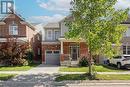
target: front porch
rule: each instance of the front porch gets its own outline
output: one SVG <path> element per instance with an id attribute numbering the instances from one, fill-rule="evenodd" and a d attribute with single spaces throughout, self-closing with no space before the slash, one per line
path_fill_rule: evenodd
<path id="1" fill-rule="evenodd" d="M 84 43 L 86 42 L 78 42 L 74 41 L 62 40 L 61 43 L 61 49 L 60 62 L 61 66 L 77 66 L 79 62 L 80 58 L 85 57 L 83 56 L 88 57 L 88 49 L 86 44 Z"/>

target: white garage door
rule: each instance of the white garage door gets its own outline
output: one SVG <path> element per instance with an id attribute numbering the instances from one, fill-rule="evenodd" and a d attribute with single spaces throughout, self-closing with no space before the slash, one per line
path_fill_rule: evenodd
<path id="1" fill-rule="evenodd" d="M 46 64 L 51 65 L 60 65 L 60 51 L 54 50 L 55 51 L 49 50 L 47 50 L 46 53 Z"/>

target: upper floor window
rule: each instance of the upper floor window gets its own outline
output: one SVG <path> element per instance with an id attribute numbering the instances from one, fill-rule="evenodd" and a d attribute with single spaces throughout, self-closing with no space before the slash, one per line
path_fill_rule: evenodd
<path id="1" fill-rule="evenodd" d="M 47 38 L 48 40 L 52 40 L 52 30 L 47 30 Z"/>
<path id="2" fill-rule="evenodd" d="M 18 35 L 18 26 L 16 25 L 10 25 L 9 28 L 9 35 Z"/>
<path id="3" fill-rule="evenodd" d="M 60 36 L 60 32 L 59 31 L 55 31 L 55 40 L 57 40 Z"/>

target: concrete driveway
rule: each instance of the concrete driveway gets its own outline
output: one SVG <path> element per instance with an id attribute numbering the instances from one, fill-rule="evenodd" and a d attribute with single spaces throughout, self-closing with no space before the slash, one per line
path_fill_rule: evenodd
<path id="1" fill-rule="evenodd" d="M 60 66 L 53 65 L 49 65 L 41 64 L 40 65 L 24 73 L 25 74 L 51 74 L 58 73 L 59 69 Z"/>

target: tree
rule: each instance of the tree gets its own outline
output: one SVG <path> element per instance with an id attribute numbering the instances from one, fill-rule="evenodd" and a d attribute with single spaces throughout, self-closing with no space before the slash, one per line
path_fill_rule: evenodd
<path id="1" fill-rule="evenodd" d="M 120 42 L 122 38 L 124 32 L 126 31 L 127 27 L 122 25 L 121 23 L 127 19 L 129 9 L 122 10 L 118 10 L 114 8 L 115 3 L 116 5 L 117 0 L 73 0 L 71 3 L 72 6 L 71 11 L 71 20 L 66 19 L 66 24 L 68 27 L 70 32 L 66 33 L 66 37 L 69 39 L 78 39 L 82 38 L 86 43 L 89 49 L 89 73 L 91 76 L 93 75 L 92 70 L 92 56 L 94 55 L 98 55 L 102 54 L 108 57 L 111 57 L 119 53 L 119 49 L 121 44 Z M 113 46 L 114 43 L 114 48 Z"/>
<path id="2" fill-rule="evenodd" d="M 0 47 L 0 63 L 1 63 L 8 66 L 24 65 L 26 65 L 28 64 L 27 58 L 27 55 L 29 47 L 29 44 L 26 42 L 18 42 L 18 39 L 16 38 L 11 37 L 7 37 L 7 42 L 1 44 Z"/>

